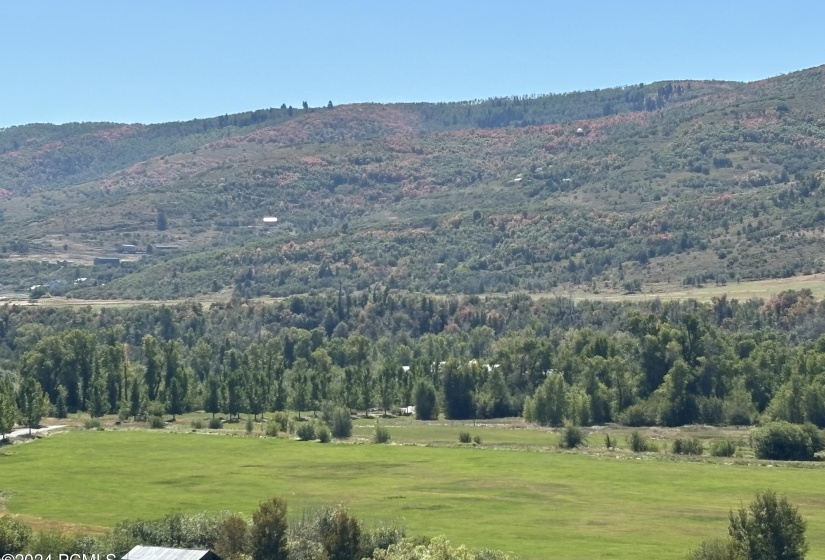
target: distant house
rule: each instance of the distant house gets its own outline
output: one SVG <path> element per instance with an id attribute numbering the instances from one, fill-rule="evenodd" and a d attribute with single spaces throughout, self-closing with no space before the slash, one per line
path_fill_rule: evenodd
<path id="1" fill-rule="evenodd" d="M 138 252 L 138 250 L 137 246 L 129 244 L 124 244 L 119 246 L 118 251 L 118 252 L 123 253 L 134 254 Z"/>
<path id="2" fill-rule="evenodd" d="M 94 265 L 98 266 L 99 265 L 108 265 L 119 266 L 121 262 L 119 258 L 111 257 L 94 257 Z"/>
<path id="3" fill-rule="evenodd" d="M 154 245 L 154 249 L 162 251 L 167 250 L 176 250 L 180 248 L 180 246 L 178 245 L 166 244 L 157 244 L 159 245 Z"/>
<path id="4" fill-rule="evenodd" d="M 137 545 L 126 554 L 121 560 L 220 560 L 222 559 L 211 550 L 182 549 L 162 547 L 146 546 Z"/>
<path id="5" fill-rule="evenodd" d="M 276 217 L 263 217 L 263 224 L 266 226 L 273 226 L 277 224 L 278 222 L 278 218 Z"/>

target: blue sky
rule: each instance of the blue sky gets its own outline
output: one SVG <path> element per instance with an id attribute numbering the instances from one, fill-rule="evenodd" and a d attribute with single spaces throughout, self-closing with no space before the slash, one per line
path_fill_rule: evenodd
<path id="1" fill-rule="evenodd" d="M 197 118 L 273 106 L 333 103 L 459 100 L 505 95 L 572 91 L 668 79 L 706 79 L 754 80 L 825 63 L 825 2 L 698 1 L 676 2 L 581 1 L 571 2 L 536 1 L 340 1 L 86 0 L 10 0 L 0 3 L 0 70 L 0 127 L 33 122 L 105 121 L 146 123 Z"/>

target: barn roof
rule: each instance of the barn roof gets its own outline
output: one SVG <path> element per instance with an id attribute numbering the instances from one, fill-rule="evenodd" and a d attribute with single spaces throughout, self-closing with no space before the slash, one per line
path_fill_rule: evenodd
<path id="1" fill-rule="evenodd" d="M 218 556 L 209 550 L 182 549 L 174 548 L 147 546 L 138 545 L 131 549 L 121 560 L 219 560 Z"/>

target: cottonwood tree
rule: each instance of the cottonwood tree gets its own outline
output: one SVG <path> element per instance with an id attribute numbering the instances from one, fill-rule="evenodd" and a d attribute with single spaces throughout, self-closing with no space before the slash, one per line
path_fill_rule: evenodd
<path id="1" fill-rule="evenodd" d="M 6 387 L 0 384 L 0 436 L 5 441 L 5 434 L 11 431 L 15 423 L 18 413 L 10 386 Z"/>
<path id="2" fill-rule="evenodd" d="M 19 408 L 25 425 L 29 428 L 29 435 L 33 427 L 37 426 L 45 413 L 49 401 L 40 384 L 37 380 L 31 377 L 27 377 L 21 383 L 18 395 Z"/>

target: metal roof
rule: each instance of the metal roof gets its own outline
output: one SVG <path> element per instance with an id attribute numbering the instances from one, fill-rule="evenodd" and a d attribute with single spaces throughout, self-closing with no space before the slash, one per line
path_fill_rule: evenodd
<path id="1" fill-rule="evenodd" d="M 128 552 L 121 560 L 199 560 L 214 554 L 207 550 L 183 549 L 137 545 Z"/>

